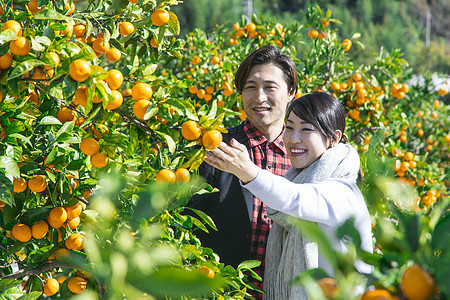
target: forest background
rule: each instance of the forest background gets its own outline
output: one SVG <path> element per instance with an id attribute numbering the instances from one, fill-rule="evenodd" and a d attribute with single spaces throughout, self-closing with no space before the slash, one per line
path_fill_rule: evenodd
<path id="1" fill-rule="evenodd" d="M 214 30 L 217 26 L 230 25 L 240 21 L 242 14 L 255 13 L 269 19 L 274 17 L 279 20 L 284 20 L 285 24 L 295 22 L 301 23 L 305 21 L 305 10 L 311 3 L 333 11 L 333 18 L 339 22 L 331 22 L 332 26 L 339 30 L 341 36 L 350 38 L 355 31 L 361 33 L 360 41 L 365 48 L 355 47 L 349 54 L 357 63 L 367 63 L 376 59 L 370 53 L 379 53 L 381 44 L 386 53 L 398 48 L 404 53 L 404 57 L 417 75 L 426 72 L 438 72 L 446 74 L 450 74 L 450 48 L 448 44 L 450 37 L 450 1 L 444 0 L 315 0 L 184 0 L 182 5 L 174 6 L 173 9 L 182 24 L 182 35 L 190 32 L 195 28 L 204 29 L 207 33 Z"/>

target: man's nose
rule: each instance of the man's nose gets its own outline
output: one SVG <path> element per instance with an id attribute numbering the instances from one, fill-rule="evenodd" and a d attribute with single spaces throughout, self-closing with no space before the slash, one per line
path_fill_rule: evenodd
<path id="1" fill-rule="evenodd" d="M 263 87 L 260 87 L 256 89 L 256 99 L 260 102 L 265 102 L 267 99 L 267 95 Z"/>

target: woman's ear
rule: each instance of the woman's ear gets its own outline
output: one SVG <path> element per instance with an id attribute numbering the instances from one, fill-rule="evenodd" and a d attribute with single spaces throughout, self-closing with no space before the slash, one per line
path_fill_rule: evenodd
<path id="1" fill-rule="evenodd" d="M 335 133 L 335 140 L 332 140 L 331 143 L 330 148 L 331 148 L 337 145 L 340 141 L 342 137 L 342 132 L 340 130 L 336 130 Z"/>

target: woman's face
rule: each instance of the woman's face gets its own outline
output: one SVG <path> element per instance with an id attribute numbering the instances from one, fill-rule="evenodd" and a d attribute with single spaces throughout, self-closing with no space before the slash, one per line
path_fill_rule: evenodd
<path id="1" fill-rule="evenodd" d="M 301 169 L 306 168 L 319 158 L 331 145 L 331 141 L 324 136 L 316 127 L 300 118 L 291 111 L 286 121 L 286 128 L 283 139 L 292 165 L 293 167 Z"/>

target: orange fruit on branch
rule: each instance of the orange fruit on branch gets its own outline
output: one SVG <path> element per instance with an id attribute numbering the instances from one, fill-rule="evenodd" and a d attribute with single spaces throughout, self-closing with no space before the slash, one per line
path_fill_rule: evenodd
<path id="1" fill-rule="evenodd" d="M 7 69 L 11 66 L 13 61 L 13 58 L 11 54 L 12 53 L 6 52 L 4 55 L 0 56 L 0 69 Z"/>
<path id="2" fill-rule="evenodd" d="M 215 273 L 214 270 L 211 269 L 205 266 L 201 266 L 201 267 L 197 269 L 198 272 L 204 275 L 209 278 L 211 278 L 211 279 L 215 277 Z"/>
<path id="3" fill-rule="evenodd" d="M 157 26 L 162 26 L 168 23 L 168 22 L 170 18 L 169 12 L 163 9 L 157 9 L 152 13 L 151 18 L 152 23 Z"/>
<path id="4" fill-rule="evenodd" d="M 45 296 L 51 296 L 57 293 L 59 289 L 59 281 L 54 278 L 49 278 L 45 280 L 43 292 Z"/>
<path id="5" fill-rule="evenodd" d="M 379 289 L 375 289 L 375 290 L 365 292 L 362 297 L 361 300 L 392 300 L 392 297 L 388 291 Z"/>
<path id="6" fill-rule="evenodd" d="M 18 36 L 22 36 L 22 27 L 20 23 L 14 20 L 9 20 L 5 22 L 2 27 L 2 31 L 4 31 L 8 29 L 12 29 L 15 33 Z"/>
<path id="7" fill-rule="evenodd" d="M 174 172 L 168 169 L 163 169 L 159 171 L 156 176 L 156 182 L 160 184 L 169 183 L 175 183 L 176 179 L 176 176 Z"/>
<path id="8" fill-rule="evenodd" d="M 70 220 L 75 218 L 79 216 L 82 212 L 83 207 L 81 203 L 79 202 L 78 201 L 75 205 L 68 207 L 65 208 L 65 209 L 67 213 L 67 219 Z"/>
<path id="9" fill-rule="evenodd" d="M 190 178 L 190 175 L 189 170 L 188 170 L 185 168 L 178 168 L 175 173 L 177 183 L 178 182 L 189 182 Z"/>
<path id="10" fill-rule="evenodd" d="M 74 24 L 73 31 L 74 29 L 74 33 L 76 37 L 81 37 L 85 35 L 86 31 L 86 26 L 83 24 L 79 23 L 75 25 Z"/>
<path id="11" fill-rule="evenodd" d="M 312 29 L 308 32 L 307 36 L 312 39 L 316 39 L 319 35 L 319 32 L 317 30 L 313 29 Z"/>
<path id="12" fill-rule="evenodd" d="M 109 41 L 107 42 L 106 43 L 103 37 L 99 37 L 92 43 L 92 47 L 96 52 L 100 53 L 104 53 L 110 49 L 110 45 Z"/>
<path id="13" fill-rule="evenodd" d="M 21 242 L 27 242 L 31 239 L 32 235 L 30 227 L 27 225 L 19 223 L 19 224 L 14 225 L 14 226 L 12 229 L 12 233 L 13 237 Z"/>
<path id="14" fill-rule="evenodd" d="M 97 154 L 99 150 L 99 144 L 95 139 L 91 138 L 85 138 L 80 144 L 80 148 L 83 153 L 90 156 Z"/>
<path id="15" fill-rule="evenodd" d="M 67 219 L 67 213 L 64 207 L 56 207 L 51 210 L 48 219 L 47 217 L 47 221 L 50 223 L 48 224 L 54 228 L 58 228 L 62 227 L 62 226 Z"/>
<path id="16" fill-rule="evenodd" d="M 73 277 L 69 279 L 68 283 L 68 287 L 71 292 L 77 294 L 81 293 L 82 292 L 86 289 L 87 285 L 87 281 L 84 278 L 80 277 L 76 276 L 78 277 Z"/>
<path id="17" fill-rule="evenodd" d="M 132 88 L 132 96 L 135 100 L 139 101 L 140 100 L 146 100 L 150 99 L 153 93 L 153 91 L 150 85 L 146 83 L 141 82 L 137 82 Z"/>
<path id="18" fill-rule="evenodd" d="M 326 277 L 324 278 L 319 279 L 317 283 L 321 289 L 324 295 L 327 299 L 333 299 L 337 291 L 337 284 L 335 279 L 333 278 Z"/>
<path id="19" fill-rule="evenodd" d="M 402 276 L 401 285 L 402 292 L 406 296 L 411 300 L 424 300 L 429 299 L 432 295 L 434 291 L 435 285 L 435 281 L 428 272 L 424 270 L 418 265 L 414 264 L 406 269 Z"/>
<path id="20" fill-rule="evenodd" d="M 84 107 L 86 107 L 87 103 L 87 91 L 86 87 L 83 86 L 79 86 L 79 87 L 75 93 L 73 99 L 74 102 L 78 105 L 78 104 Z"/>
<path id="21" fill-rule="evenodd" d="M 108 156 L 102 153 L 98 153 L 93 156 L 92 155 L 91 161 L 94 167 L 98 168 L 102 168 L 106 166 L 108 164 L 109 160 Z"/>
<path id="22" fill-rule="evenodd" d="M 66 122 L 71 121 L 75 121 L 76 118 L 74 114 L 73 110 L 67 107 L 64 106 L 58 111 L 57 116 L 58 120 L 63 123 Z"/>
<path id="23" fill-rule="evenodd" d="M 46 189 L 47 185 L 46 179 L 44 175 L 35 175 L 33 178 L 29 179 L 28 184 L 29 189 L 34 192 L 38 193 L 42 192 Z"/>
<path id="24" fill-rule="evenodd" d="M 187 120 L 189 121 L 184 122 L 181 128 L 181 133 L 182 135 L 185 139 L 190 141 L 198 139 L 201 135 L 201 129 L 200 125 L 196 122 L 191 120 Z"/>
<path id="25" fill-rule="evenodd" d="M 144 120 L 144 117 L 146 113 L 148 107 L 150 106 L 151 102 L 147 100 L 138 100 L 133 106 L 133 111 L 136 117 L 142 120 Z"/>
<path id="26" fill-rule="evenodd" d="M 116 90 L 120 88 L 122 86 L 124 79 L 123 75 L 121 71 L 116 69 L 112 69 L 108 71 L 108 76 L 105 80 L 111 90 Z"/>
<path id="27" fill-rule="evenodd" d="M 37 239 L 41 239 L 46 236 L 46 235 L 48 231 L 48 223 L 43 220 L 36 223 L 35 223 L 31 226 L 31 230 L 33 238 Z"/>
<path id="28" fill-rule="evenodd" d="M 135 30 L 135 29 L 134 25 L 130 22 L 120 22 L 119 25 L 119 31 L 120 35 L 125 36 L 126 36 L 134 32 Z"/>
<path id="29" fill-rule="evenodd" d="M 112 96 L 114 100 L 108 102 L 105 108 L 107 110 L 113 110 L 120 107 L 122 105 L 123 101 L 123 97 L 121 93 L 116 90 L 112 90 L 111 93 Z"/>
<path id="30" fill-rule="evenodd" d="M 72 250 L 80 251 L 84 248 L 86 240 L 86 239 L 83 234 L 77 233 L 73 233 L 66 239 L 65 243 L 67 249 Z"/>
<path id="31" fill-rule="evenodd" d="M 115 62 L 119 60 L 120 60 L 122 54 L 121 53 L 118 49 L 114 48 L 110 48 L 110 49 L 106 51 L 105 55 L 105 59 L 110 62 Z"/>
<path id="32" fill-rule="evenodd" d="M 80 221 L 80 217 L 75 217 L 75 218 L 68 220 L 67 221 L 67 225 L 69 229 L 73 230 L 79 226 L 81 219 Z"/>
<path id="33" fill-rule="evenodd" d="M 9 47 L 10 50 L 12 54 L 19 56 L 24 56 L 28 54 L 31 50 L 31 44 L 29 40 L 27 38 L 23 37 L 19 37 L 19 38 L 10 42 Z"/>
<path id="34" fill-rule="evenodd" d="M 216 130 L 208 130 L 202 135 L 201 140 L 203 147 L 207 150 L 213 150 L 217 148 L 222 141 L 222 135 L 220 131 Z"/>
<path id="35" fill-rule="evenodd" d="M 69 74 L 72 79 L 79 82 L 82 82 L 86 80 L 90 77 L 91 73 L 90 64 L 85 60 L 81 59 L 77 59 L 70 64 L 69 69 Z"/>
<path id="36" fill-rule="evenodd" d="M 25 191 L 27 187 L 27 183 L 26 179 L 21 177 L 21 178 L 18 179 L 14 178 L 13 181 L 14 193 L 19 193 Z"/>

